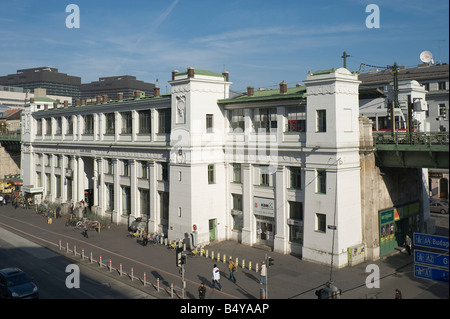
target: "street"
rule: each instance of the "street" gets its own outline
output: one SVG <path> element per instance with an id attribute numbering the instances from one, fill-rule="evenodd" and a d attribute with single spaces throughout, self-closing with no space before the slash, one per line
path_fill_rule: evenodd
<path id="1" fill-rule="evenodd" d="M 0 207 L 0 227 L 47 248 L 46 253 L 30 254 L 22 249 L 18 249 L 2 236 L 0 255 L 3 261 L 1 267 L 6 266 L 5 260 L 12 260 L 16 263 L 20 263 L 26 272 L 32 271 L 38 285 L 50 286 L 48 293 L 44 291 L 40 298 L 87 298 L 91 297 L 124 299 L 150 297 L 162 299 L 181 299 L 181 277 L 175 263 L 175 251 L 159 244 L 144 246 L 139 245 L 135 239 L 128 238 L 126 226 L 111 226 L 111 229 L 98 233 L 94 231 L 89 232 L 89 238 L 84 238 L 79 230 L 72 227 L 65 227 L 65 219 L 55 219 L 51 225 L 47 225 L 47 219 L 37 215 L 33 211 L 9 206 Z M 402 290 L 404 299 L 437 299 L 448 298 L 448 283 L 444 283 L 415 278 L 413 274 L 413 259 L 402 252 L 373 262 L 365 262 L 356 266 L 333 270 L 332 279 L 337 287 L 342 290 L 342 299 L 392 299 L 397 288 Z M 208 247 L 209 251 L 224 254 L 242 259 L 253 262 L 253 266 L 263 260 L 266 253 L 274 258 L 276 264 L 268 269 L 269 299 L 316 299 L 315 291 L 323 287 L 330 278 L 330 266 L 303 261 L 297 257 L 275 253 L 229 241 L 212 244 Z M 198 299 L 197 286 L 203 281 L 207 289 L 206 299 L 259 299 L 260 295 L 259 274 L 254 270 L 238 268 L 236 285 L 228 279 L 227 265 L 220 261 L 199 257 L 188 257 L 185 276 L 186 282 L 185 298 Z M 75 261 L 81 265 L 83 291 L 69 290 L 64 285 L 66 265 Z M 380 288 L 367 288 L 365 283 L 368 275 L 365 268 L 370 264 L 376 264 L 380 270 Z M 211 288 L 211 272 L 215 262 L 221 271 L 222 292 Z M 438 223 L 441 231 L 448 230 L 448 215 L 439 217 Z M 47 284 L 47 269 L 53 269 L 59 274 Z M 140 291 L 137 295 L 135 290 L 126 294 L 122 284 L 129 286 Z M 170 291 L 171 283 L 174 288 L 174 294 L 172 298 Z M 158 277 L 160 286 L 159 293 L 156 288 Z M 105 289 L 120 284 L 116 289 Z M 14 258 L 9 255 L 8 251 L 14 252 Z M 111 259 L 112 272 L 108 269 Z M 100 255 L 103 267 L 99 267 Z M 118 273 L 122 264 L 122 276 Z M 94 262 L 89 260 L 91 252 Z M 142 284 L 145 276 L 146 287 Z M 83 250 L 85 258 L 80 258 Z M 74 249 L 78 253 L 74 257 Z"/>

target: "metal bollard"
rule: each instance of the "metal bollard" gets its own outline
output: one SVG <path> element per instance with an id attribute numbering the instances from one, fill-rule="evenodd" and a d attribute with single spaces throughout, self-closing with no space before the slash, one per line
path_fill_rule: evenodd
<path id="1" fill-rule="evenodd" d="M 66 253 L 69 253 L 69 245 L 67 241 L 66 244 Z"/>
<path id="2" fill-rule="evenodd" d="M 76 245 L 74 245 L 74 248 L 73 251 L 75 257 L 77 253 L 76 252 Z"/>
<path id="3" fill-rule="evenodd" d="M 161 279 L 157 278 L 157 292 L 159 292 L 160 284 L 160 280 Z"/>
<path id="4" fill-rule="evenodd" d="M 264 288 L 260 288 L 260 299 L 266 299 L 266 295 L 265 290 Z"/>
<path id="5" fill-rule="evenodd" d="M 251 270 L 252 270 L 252 264 L 250 260 L 249 262 L 248 269 Z"/>
<path id="6" fill-rule="evenodd" d="M 173 298 L 174 291 L 173 288 L 173 283 L 171 283 L 171 298 Z"/>
<path id="7" fill-rule="evenodd" d="M 223 263 L 226 263 L 226 254 L 224 254 L 223 257 Z"/>
<path id="8" fill-rule="evenodd" d="M 102 265 L 102 256 L 100 256 L 99 261 L 99 266 L 101 269 Z"/>
<path id="9" fill-rule="evenodd" d="M 217 261 L 220 261 L 220 252 L 218 252 L 217 255 Z"/>
<path id="10" fill-rule="evenodd" d="M 111 273 L 112 270 L 112 261 L 110 258 L 109 263 L 109 267 Z"/>
<path id="11" fill-rule="evenodd" d="M 131 279 L 133 282 L 134 278 L 134 272 L 132 267 L 131 269 Z"/>
<path id="12" fill-rule="evenodd" d="M 257 262 L 256 267 L 256 272 L 259 272 L 259 265 Z"/>
<path id="13" fill-rule="evenodd" d="M 119 271 L 121 277 L 123 273 L 123 271 L 122 264 L 120 262 L 120 266 Z"/>
<path id="14" fill-rule="evenodd" d="M 214 251 L 212 251 L 211 254 L 211 259 L 214 260 Z"/>
<path id="15" fill-rule="evenodd" d="M 238 263 L 239 260 L 238 257 L 236 257 L 235 262 L 236 267 L 240 266 L 239 265 L 239 261 Z"/>
<path id="16" fill-rule="evenodd" d="M 243 259 L 242 262 L 242 268 L 245 269 L 245 259 Z"/>
<path id="17" fill-rule="evenodd" d="M 209 252 L 207 248 L 205 255 L 207 259 L 208 257 Z"/>
<path id="18" fill-rule="evenodd" d="M 82 250 L 82 254 L 81 255 L 83 261 L 85 257 L 84 256 L 84 247 Z"/>
<path id="19" fill-rule="evenodd" d="M 144 271 L 144 274 L 143 285 L 146 286 L 146 274 Z"/>
<path id="20" fill-rule="evenodd" d="M 90 256 L 90 263 L 94 262 L 93 261 L 93 256 L 91 251 Z"/>
<path id="21" fill-rule="evenodd" d="M 62 248 L 62 244 L 60 239 L 59 241 L 59 250 L 63 249 Z"/>

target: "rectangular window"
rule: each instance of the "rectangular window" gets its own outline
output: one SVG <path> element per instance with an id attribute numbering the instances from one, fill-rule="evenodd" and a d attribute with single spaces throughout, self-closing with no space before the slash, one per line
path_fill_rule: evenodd
<path id="1" fill-rule="evenodd" d="M 169 192 L 157 192 L 159 193 L 160 201 L 160 219 L 161 217 L 160 224 L 162 225 L 166 225 L 168 224 L 169 214 Z"/>
<path id="2" fill-rule="evenodd" d="M 303 203 L 299 202 L 289 202 L 289 222 L 288 220 L 289 228 L 289 240 L 294 243 L 303 244 Z"/>
<path id="3" fill-rule="evenodd" d="M 69 134 L 73 134 L 73 120 L 72 116 L 67 116 L 66 119 L 67 124 L 66 129 L 66 134 L 71 135 Z"/>
<path id="4" fill-rule="evenodd" d="M 255 132 L 259 133 L 270 132 L 275 129 L 277 128 L 277 112 L 276 108 L 258 108 L 260 109 L 255 109 L 253 119 L 253 125 Z"/>
<path id="5" fill-rule="evenodd" d="M 105 115 L 105 134 L 115 134 L 115 113 L 108 113 L 106 114 Z"/>
<path id="6" fill-rule="evenodd" d="M 242 199 L 242 195 L 236 194 L 232 194 L 233 201 L 231 214 L 233 219 L 233 229 L 236 230 L 241 231 L 243 227 L 243 214 L 242 210 L 243 208 Z"/>
<path id="7" fill-rule="evenodd" d="M 121 115 L 122 122 L 122 126 L 121 133 L 124 134 L 131 134 L 132 132 L 132 113 L 130 112 L 122 112 Z"/>
<path id="8" fill-rule="evenodd" d="M 94 131 L 94 119 L 92 114 L 88 115 L 86 115 L 82 118 L 84 118 L 84 130 L 83 134 L 90 135 L 92 135 Z"/>
<path id="9" fill-rule="evenodd" d="M 260 166 L 260 186 L 269 186 L 269 167 L 267 166 Z"/>
<path id="10" fill-rule="evenodd" d="M 440 81 L 442 82 L 438 82 L 438 89 L 441 90 L 446 90 L 446 82 L 444 81 Z"/>
<path id="11" fill-rule="evenodd" d="M 150 193 L 148 189 L 139 189 L 140 199 L 140 210 L 141 216 L 149 216 L 150 214 Z"/>
<path id="12" fill-rule="evenodd" d="M 46 178 L 46 195 L 50 195 L 51 193 L 51 175 L 49 174 L 45 174 Z"/>
<path id="13" fill-rule="evenodd" d="M 151 114 L 150 110 L 143 110 L 145 111 L 140 111 L 138 112 L 139 122 L 139 134 L 150 134 L 151 132 Z"/>
<path id="14" fill-rule="evenodd" d="M 51 135 L 52 133 L 52 120 L 53 119 L 49 118 L 47 119 L 46 120 L 46 135 Z"/>
<path id="15" fill-rule="evenodd" d="M 215 177 L 214 164 L 210 164 L 209 166 L 208 164 L 208 184 L 214 184 L 215 182 Z"/>
<path id="16" fill-rule="evenodd" d="M 62 131 L 62 119 L 63 118 L 60 117 L 56 118 L 56 124 L 55 135 L 61 135 Z"/>
<path id="17" fill-rule="evenodd" d="M 113 211 L 114 209 L 114 184 L 106 184 L 106 210 L 109 211 Z"/>
<path id="18" fill-rule="evenodd" d="M 162 133 L 169 134 L 171 130 L 171 109 L 161 109 L 159 110 L 158 111 L 158 133 Z"/>
<path id="19" fill-rule="evenodd" d="M 291 167 L 290 170 L 290 187 L 294 189 L 301 189 L 301 168 L 297 167 Z"/>
<path id="20" fill-rule="evenodd" d="M 55 168 L 61 168 L 61 156 L 59 155 L 55 155 Z"/>
<path id="21" fill-rule="evenodd" d="M 37 122 L 37 130 L 36 134 L 39 136 L 42 136 L 42 123 L 43 119 L 38 119 Z"/>
<path id="22" fill-rule="evenodd" d="M 206 132 L 209 133 L 213 133 L 213 114 L 207 114 L 206 117 Z"/>
<path id="23" fill-rule="evenodd" d="M 147 162 L 143 161 L 140 164 L 140 171 L 139 178 L 146 179 L 148 178 L 148 166 Z"/>
<path id="24" fill-rule="evenodd" d="M 130 176 L 130 164 L 128 160 L 123 160 L 122 163 L 123 165 L 122 176 Z"/>
<path id="25" fill-rule="evenodd" d="M 122 215 L 130 215 L 131 213 L 131 191 L 130 187 L 123 186 L 122 189 Z"/>
<path id="26" fill-rule="evenodd" d="M 37 179 L 36 183 L 37 187 L 42 187 L 42 177 L 41 172 L 36 172 L 36 181 Z"/>
<path id="27" fill-rule="evenodd" d="M 112 159 L 106 159 L 105 162 L 105 174 L 112 175 L 113 173 L 113 163 Z"/>
<path id="28" fill-rule="evenodd" d="M 321 214 L 317 213 L 316 216 L 316 228 L 315 230 L 319 232 L 326 232 L 326 216 L 325 214 Z"/>
<path id="29" fill-rule="evenodd" d="M 241 183 L 241 164 L 239 163 L 233 163 L 233 183 Z"/>
<path id="30" fill-rule="evenodd" d="M 444 117 L 445 119 L 446 115 L 446 105 L 444 104 L 439 104 L 439 112 L 438 116 Z"/>
<path id="31" fill-rule="evenodd" d="M 324 170 L 316 170 L 317 176 L 316 182 L 317 180 L 316 187 L 316 193 L 325 194 L 326 194 L 326 171 Z"/>
<path id="32" fill-rule="evenodd" d="M 286 132 L 306 132 L 306 115 L 305 106 L 303 105 L 298 105 L 298 106 L 286 108 L 287 114 L 287 123 Z"/>
<path id="33" fill-rule="evenodd" d="M 244 109 L 234 109 L 236 110 L 231 110 L 229 111 L 230 117 L 229 121 L 230 123 L 230 128 L 231 128 L 233 132 L 237 133 L 244 132 L 245 128 L 244 113 Z"/>
<path id="34" fill-rule="evenodd" d="M 61 198 L 61 176 L 59 175 L 55 175 L 56 187 L 56 198 Z"/>
<path id="35" fill-rule="evenodd" d="M 161 180 L 164 181 L 168 181 L 169 179 L 169 168 L 168 163 L 161 163 Z"/>
<path id="36" fill-rule="evenodd" d="M 326 132 L 326 110 L 317 110 L 316 119 L 316 132 Z"/>

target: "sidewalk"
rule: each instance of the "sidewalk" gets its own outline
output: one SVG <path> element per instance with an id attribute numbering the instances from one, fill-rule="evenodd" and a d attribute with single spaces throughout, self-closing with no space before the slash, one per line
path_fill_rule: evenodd
<path id="1" fill-rule="evenodd" d="M 207 246 L 209 257 L 189 257 L 185 269 L 186 290 L 185 298 L 198 299 L 197 286 L 203 281 L 207 288 L 207 299 L 227 298 L 260 299 L 259 273 L 255 271 L 256 263 L 260 264 L 267 254 L 274 259 L 274 266 L 268 268 L 268 299 L 316 299 L 315 291 L 324 287 L 325 283 L 330 280 L 330 266 L 306 262 L 295 256 L 278 254 L 264 249 L 246 246 L 232 241 L 223 241 Z M 114 225 L 109 230 L 98 233 L 94 231 L 89 232 L 89 238 L 84 238 L 81 230 L 64 226 L 65 219 L 55 219 L 51 225 L 47 225 L 47 220 L 34 214 L 31 210 L 15 209 L 9 205 L 0 208 L 0 226 L 7 224 L 31 235 L 38 237 L 40 245 L 44 239 L 50 248 L 59 250 L 59 240 L 63 249 L 59 253 L 70 255 L 65 252 L 67 245 L 72 256 L 75 245 L 79 255 L 83 249 L 87 259 L 91 252 L 97 262 L 102 255 L 103 264 L 108 267 L 110 259 L 114 269 L 119 269 L 120 263 L 124 273 L 130 273 L 132 268 L 136 280 L 132 281 L 125 275 L 120 279 L 160 298 L 171 298 L 168 292 L 155 293 L 156 279 L 160 279 L 160 287 L 170 290 L 170 284 L 173 284 L 177 299 L 181 296 L 181 277 L 175 263 L 175 251 L 160 244 L 149 245 L 144 247 L 137 243 L 135 239 L 127 237 L 127 227 Z M 401 252 L 387 258 L 383 258 L 375 262 L 366 262 L 353 267 L 348 267 L 341 269 L 333 269 L 331 276 L 336 286 L 343 291 L 342 299 L 365 299 L 369 298 L 392 299 L 396 288 L 401 290 L 405 299 L 416 298 L 448 298 L 448 283 L 441 283 L 413 278 L 413 258 Z M 371 273 L 366 273 L 366 267 L 369 263 L 379 266 L 381 280 L 380 288 L 368 289 L 365 284 L 366 278 Z M 236 276 L 237 284 L 230 281 L 227 266 L 222 260 L 225 253 L 227 261 L 230 256 L 239 259 L 239 267 Z M 211 274 L 214 263 L 221 271 L 223 291 L 211 290 Z M 94 262 L 91 267 L 98 267 L 101 272 L 110 272 L 106 267 L 100 268 Z M 147 286 L 143 287 L 144 272 L 146 276 Z M 110 275 L 119 276 L 117 271 L 112 271 Z M 210 259 L 214 250 L 215 260 Z M 247 269 L 251 260 L 252 270 Z M 245 268 L 242 268 L 242 260 L 245 260 Z M 217 260 L 217 253 L 220 253 L 220 261 Z M 81 260 L 80 256 L 72 257 Z"/>

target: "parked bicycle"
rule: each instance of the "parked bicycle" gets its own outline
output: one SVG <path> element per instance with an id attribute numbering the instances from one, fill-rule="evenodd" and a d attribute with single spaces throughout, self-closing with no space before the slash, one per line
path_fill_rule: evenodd
<path id="1" fill-rule="evenodd" d="M 88 220 L 84 220 L 80 221 L 77 221 L 75 227 L 78 229 L 84 229 L 84 226 L 87 225 L 87 228 L 91 230 L 98 230 L 100 223 L 96 220 L 92 221 Z"/>

